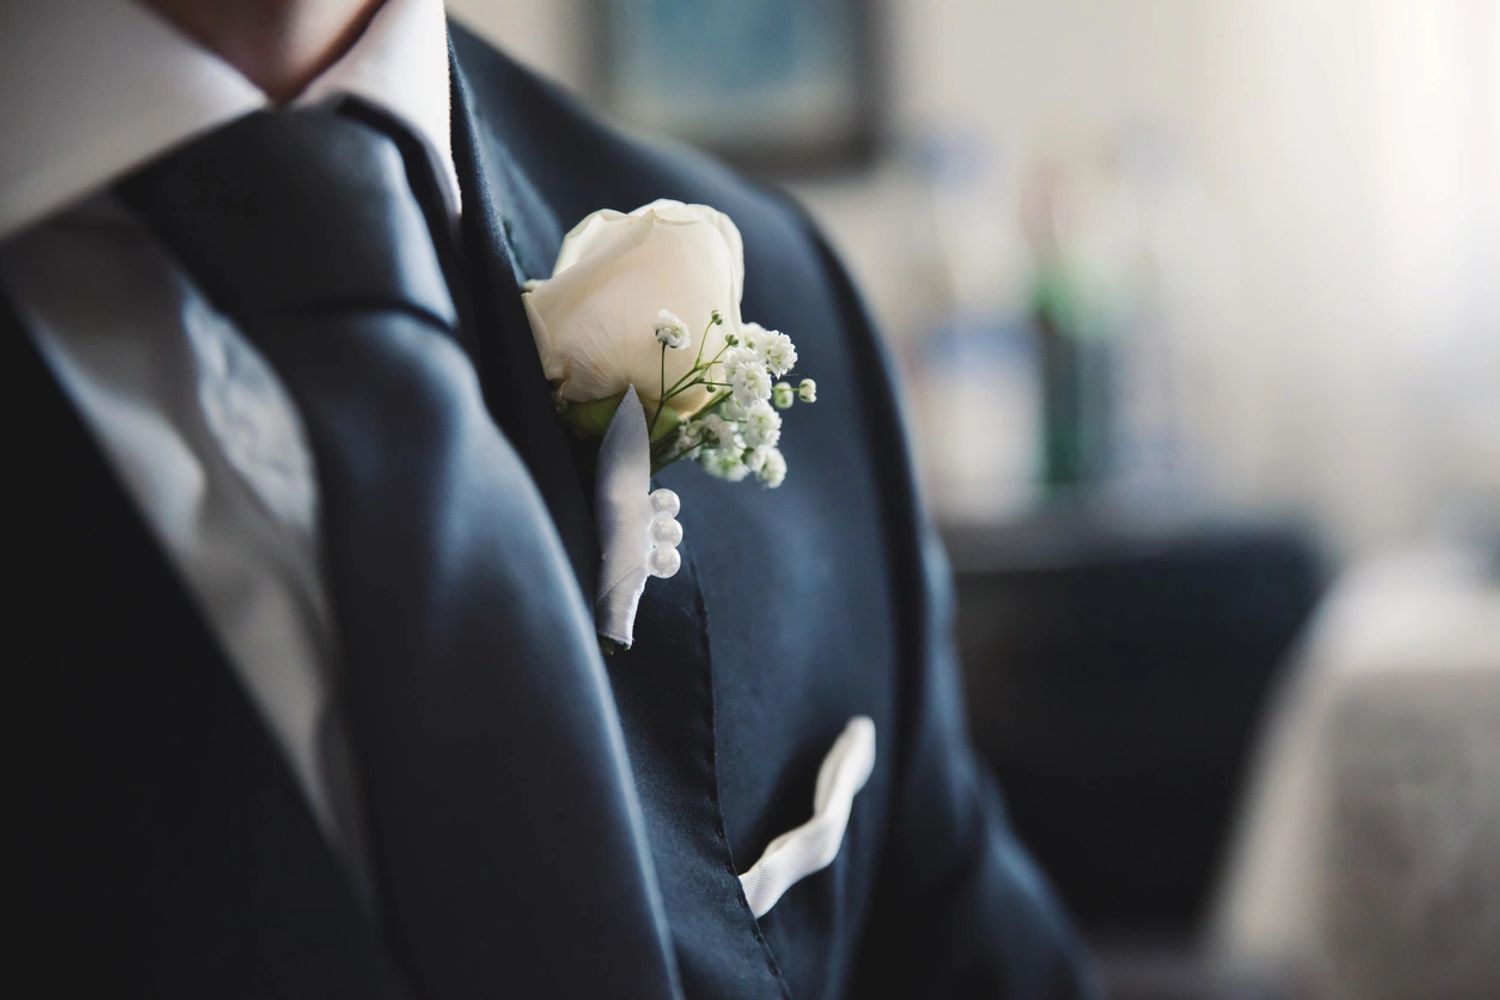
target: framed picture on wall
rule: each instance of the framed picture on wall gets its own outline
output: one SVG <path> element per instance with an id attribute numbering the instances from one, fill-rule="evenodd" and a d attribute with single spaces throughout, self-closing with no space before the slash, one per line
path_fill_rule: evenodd
<path id="1" fill-rule="evenodd" d="M 881 88 L 877 70 L 877 3 L 872 0 L 593 0 L 589 7 L 598 17 L 590 31 L 595 92 L 619 119 L 646 130 L 671 135 L 709 150 L 751 172 L 786 175 L 859 167 L 873 158 L 880 131 Z"/>

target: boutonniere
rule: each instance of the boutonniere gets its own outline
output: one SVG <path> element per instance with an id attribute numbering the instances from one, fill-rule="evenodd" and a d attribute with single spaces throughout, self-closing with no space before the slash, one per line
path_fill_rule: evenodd
<path id="1" fill-rule="evenodd" d="M 788 472 L 780 447 L 784 410 L 817 397 L 812 379 L 796 379 L 797 352 L 789 336 L 742 319 L 743 249 L 739 231 L 727 215 L 707 206 L 660 200 L 627 213 L 603 209 L 588 216 L 565 237 L 551 278 L 528 282 L 523 298 L 535 341 L 563 421 L 576 436 L 599 442 L 595 503 L 603 560 L 595 609 L 597 631 L 606 641 L 630 647 L 635 611 L 649 576 L 672 577 L 680 566 L 680 500 L 670 489 L 650 490 L 650 476 L 676 461 L 693 460 L 713 476 L 736 482 L 752 477 L 768 489 L 780 486 Z"/>

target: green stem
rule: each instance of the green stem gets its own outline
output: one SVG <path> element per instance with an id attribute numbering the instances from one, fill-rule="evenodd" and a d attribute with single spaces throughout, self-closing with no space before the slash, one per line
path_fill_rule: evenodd
<path id="1" fill-rule="evenodd" d="M 705 364 L 701 363 L 701 352 L 699 360 L 695 360 L 693 368 L 674 383 L 672 387 L 664 390 L 664 395 L 669 398 L 694 384 L 688 381 L 694 378 L 702 372 L 709 369 L 720 360 L 730 347 L 727 343 Z"/>
<path id="2" fill-rule="evenodd" d="M 664 341 L 661 346 L 660 365 L 659 398 L 648 427 L 648 437 L 654 429 L 667 399 L 665 385 L 665 358 L 667 346 Z"/>
<path id="3" fill-rule="evenodd" d="M 656 455 L 652 457 L 652 473 L 654 474 L 679 459 L 687 455 L 693 448 L 668 449 L 663 455 Z"/>
<path id="4" fill-rule="evenodd" d="M 710 368 L 720 360 L 730 345 L 726 343 L 706 365 L 702 365 L 702 356 L 708 334 L 716 324 L 711 318 L 700 337 L 700 343 L 692 368 L 674 383 L 670 390 L 665 383 L 665 366 L 666 344 L 662 344 L 661 355 L 659 395 L 658 402 L 648 426 L 648 435 L 653 432 L 663 407 L 667 401 L 696 384 L 694 377 Z"/>
<path id="5" fill-rule="evenodd" d="M 670 444 L 661 454 L 656 451 L 657 445 L 652 445 L 652 471 L 653 475 L 677 460 L 687 455 L 693 448 L 687 448 L 676 450 Z M 733 395 L 729 392 L 725 392 L 715 396 L 701 409 L 695 414 L 695 418 L 712 413 L 717 410 Z M 664 438 L 662 444 L 674 440 L 673 438 Z"/>
<path id="6" fill-rule="evenodd" d="M 697 386 L 707 386 L 715 388 L 730 389 L 733 387 L 728 383 L 716 382 L 702 379 L 699 379 L 675 389 L 664 396 L 661 403 L 663 403 L 688 390 Z"/>
<path id="7" fill-rule="evenodd" d="M 694 368 L 695 370 L 701 361 L 704 348 L 706 343 L 708 332 L 716 325 L 712 315 L 700 338 L 700 344 L 695 357 Z"/>

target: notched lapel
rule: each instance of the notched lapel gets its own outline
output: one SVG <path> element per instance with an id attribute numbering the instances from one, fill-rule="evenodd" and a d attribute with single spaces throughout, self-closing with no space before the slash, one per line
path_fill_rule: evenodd
<path id="1" fill-rule="evenodd" d="M 483 211 L 498 218 L 499 252 L 507 258 L 518 288 L 528 279 L 549 277 L 563 238 L 561 223 L 502 141 L 506 116 L 478 105 L 455 51 L 450 48 L 454 125 L 455 157 L 466 159 L 472 154 L 479 161 L 473 165 L 475 178 L 483 177 L 485 182 L 478 191 L 466 184 L 463 191 L 467 210 L 469 197 L 481 197 Z"/>

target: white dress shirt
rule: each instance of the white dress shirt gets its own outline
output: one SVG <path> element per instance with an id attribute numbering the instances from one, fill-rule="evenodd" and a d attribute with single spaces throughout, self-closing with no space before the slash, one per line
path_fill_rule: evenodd
<path id="1" fill-rule="evenodd" d="M 300 416 L 273 372 L 227 317 L 217 313 L 141 222 L 110 197 L 108 187 L 125 172 L 207 131 L 269 105 L 267 97 L 239 72 L 130 0 L 41 0 L 0 5 L 0 294 L 14 302 L 48 364 L 99 443 L 280 744 L 325 834 L 361 874 L 360 834 L 347 763 L 347 742 L 329 691 L 338 656 L 320 562 L 317 483 Z M 450 146 L 448 47 L 442 0 L 387 0 L 353 47 L 292 103 L 302 105 L 356 96 L 383 108 L 419 135 L 442 167 L 454 216 L 460 203 Z"/>

